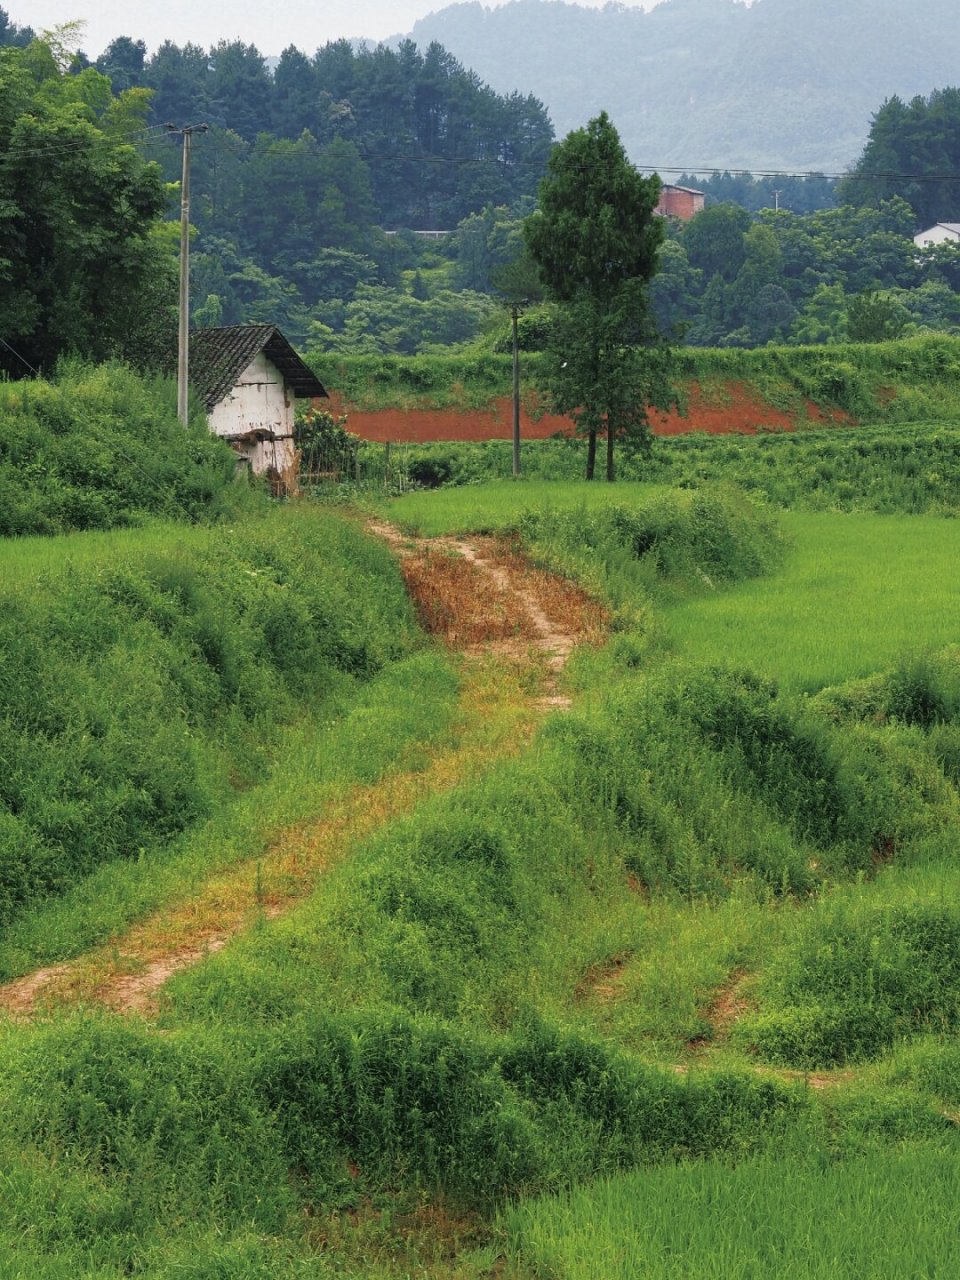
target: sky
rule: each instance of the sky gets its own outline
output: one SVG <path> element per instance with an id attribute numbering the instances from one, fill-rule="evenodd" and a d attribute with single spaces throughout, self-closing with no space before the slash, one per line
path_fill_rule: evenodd
<path id="1" fill-rule="evenodd" d="M 180 45 L 190 42 L 207 48 L 223 39 L 253 44 L 265 56 L 278 55 L 291 44 L 309 54 L 332 39 L 362 37 L 375 40 L 410 31 L 416 19 L 446 6 L 447 0 L 317 0 L 193 0 L 63 0 L 1 0 L 10 20 L 18 26 L 29 26 L 38 32 L 78 19 L 85 22 L 85 35 L 79 46 L 93 59 L 118 35 L 144 40 L 150 53 L 167 38 Z M 631 0 L 627 7 L 651 8 L 658 0 Z M 606 0 L 575 0 L 584 7 L 602 7 Z M 491 8 L 499 0 L 483 0 Z"/>

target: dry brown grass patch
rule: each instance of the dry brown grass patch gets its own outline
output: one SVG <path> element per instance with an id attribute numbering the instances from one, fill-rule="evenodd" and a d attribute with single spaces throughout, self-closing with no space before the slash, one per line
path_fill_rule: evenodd
<path id="1" fill-rule="evenodd" d="M 509 639 L 534 639 L 536 634 L 528 616 L 513 607 L 508 593 L 500 583 L 475 562 L 445 548 L 422 547 L 402 561 L 401 567 L 408 590 L 424 628 L 453 647 L 463 648 Z"/>
<path id="2" fill-rule="evenodd" d="M 621 994 L 625 968 L 634 953 L 628 949 L 590 967 L 579 981 L 575 990 L 575 997 L 579 1003 L 590 1000 L 605 1004 Z"/>

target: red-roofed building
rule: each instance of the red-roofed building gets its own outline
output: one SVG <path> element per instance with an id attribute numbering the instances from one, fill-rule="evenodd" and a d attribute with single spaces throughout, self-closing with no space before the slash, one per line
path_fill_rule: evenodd
<path id="1" fill-rule="evenodd" d="M 675 217 L 683 221 L 689 221 L 704 208 L 705 197 L 703 192 L 694 189 L 664 184 L 661 189 L 660 199 L 654 211 L 662 216 Z"/>

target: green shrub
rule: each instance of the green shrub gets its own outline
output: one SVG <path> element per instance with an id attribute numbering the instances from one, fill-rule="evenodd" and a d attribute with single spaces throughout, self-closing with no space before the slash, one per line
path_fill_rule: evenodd
<path id="1" fill-rule="evenodd" d="M 223 514 L 234 499 L 235 455 L 198 420 L 185 429 L 177 419 L 171 388 L 142 378 L 120 365 L 93 367 L 65 362 L 54 383 L 27 380 L 0 387 L 0 537 L 142 524 L 149 515 L 193 522 Z"/>
<path id="2" fill-rule="evenodd" d="M 767 1000 L 759 1014 L 743 1020 L 736 1035 L 768 1060 L 811 1069 L 867 1059 L 892 1046 L 897 1039 L 926 1031 L 954 1032 L 960 1024 L 960 913 L 948 907 L 923 903 L 911 903 L 885 908 L 826 908 L 809 921 L 796 943 L 779 953 L 766 979 Z"/>
<path id="3" fill-rule="evenodd" d="M 314 1023 L 297 1046 L 282 1046 L 266 1078 L 266 1095 L 283 1128 L 289 1159 L 321 1190 L 343 1179 L 347 1161 L 353 1160 L 370 1182 L 396 1182 L 435 1189 L 476 1202 L 493 1201 L 534 1181 L 540 1169 L 542 1138 L 531 1118 L 503 1084 L 489 1049 L 444 1028 L 371 1013 Z"/>
<path id="4" fill-rule="evenodd" d="M 536 507 L 522 511 L 516 526 L 525 543 L 550 562 L 579 569 L 589 579 L 600 564 L 608 577 L 624 579 L 624 589 L 643 592 L 658 582 L 694 589 L 746 579 L 772 570 L 782 558 L 783 542 L 775 521 L 731 486 L 713 486 L 691 495 L 675 490 L 644 495 L 636 505 L 606 504 L 594 507 L 564 508 Z"/>
<path id="5" fill-rule="evenodd" d="M 8 1058 L 2 1086 L 5 1136 L 53 1161 L 64 1162 L 89 1172 L 120 1192 L 126 1228 L 133 1233 L 164 1213 L 185 1220 L 198 1215 L 217 1215 L 221 1222 L 256 1223 L 264 1231 L 277 1230 L 292 1206 L 286 1184 L 282 1145 L 273 1122 L 256 1093 L 248 1062 L 214 1037 L 160 1038 L 141 1025 L 113 1018 L 91 1016 L 34 1031 L 19 1044 L 15 1063 Z"/>
<path id="6" fill-rule="evenodd" d="M 667 1071 L 644 1067 L 603 1045 L 538 1024 L 500 1040 L 470 1038 L 450 1027 L 369 1013 L 314 1023 L 297 1045 L 280 1047 L 268 1072 L 267 1096 L 284 1132 L 291 1161 L 304 1170 L 318 1191 L 343 1179 L 346 1161 L 353 1161 L 371 1181 L 397 1181 L 440 1190 L 470 1203 L 486 1204 L 604 1170 L 722 1150 L 749 1150 L 805 1108 L 800 1097 L 775 1082 L 731 1074 L 684 1080 Z"/>

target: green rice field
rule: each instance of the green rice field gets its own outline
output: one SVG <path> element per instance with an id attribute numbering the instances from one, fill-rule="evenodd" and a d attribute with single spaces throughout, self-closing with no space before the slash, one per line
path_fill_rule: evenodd
<path id="1" fill-rule="evenodd" d="M 705 655 L 772 676 L 787 687 L 811 691 L 881 670 L 906 655 L 959 643 L 960 632 L 960 521 L 932 516 L 888 516 L 790 512 L 779 517 L 790 547 L 781 570 L 775 575 L 683 601 L 670 609 L 670 634 L 680 651 L 692 657 Z"/>

